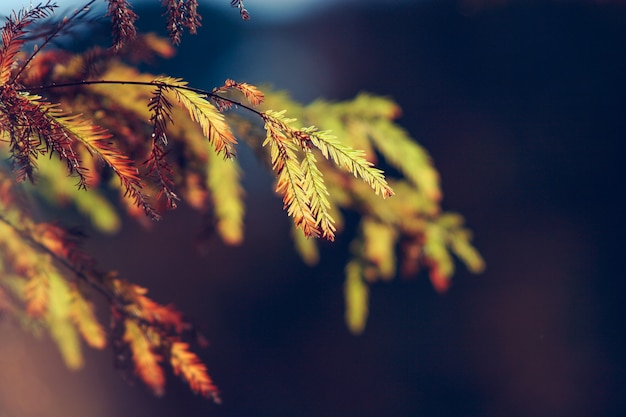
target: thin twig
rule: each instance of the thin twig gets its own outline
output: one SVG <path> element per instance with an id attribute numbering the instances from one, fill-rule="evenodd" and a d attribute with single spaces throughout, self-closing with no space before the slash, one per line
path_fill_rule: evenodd
<path id="1" fill-rule="evenodd" d="M 185 86 L 175 86 L 164 82 L 154 81 L 141 81 L 107 80 L 86 80 L 82 81 L 55 84 L 57 83 L 35 87 L 27 87 L 22 90 L 30 92 L 57 88 L 72 87 L 90 85 L 101 85 L 105 84 L 126 85 L 136 85 L 176 89 L 186 90 L 231 103 L 234 106 L 243 108 L 261 117 L 263 116 L 263 113 L 253 108 L 238 101 L 224 97 L 218 94 L 202 89 Z"/>

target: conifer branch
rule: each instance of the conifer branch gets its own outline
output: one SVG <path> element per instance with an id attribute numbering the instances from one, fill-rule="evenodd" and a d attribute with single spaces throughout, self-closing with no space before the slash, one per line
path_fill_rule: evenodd
<path id="1" fill-rule="evenodd" d="M 98 274 L 93 274 L 85 270 L 83 266 L 74 262 L 61 254 L 40 242 L 26 229 L 18 227 L 0 212 L 0 222 L 4 224 L 19 235 L 20 239 L 26 242 L 38 251 L 48 255 L 57 263 L 69 271 L 78 279 L 84 282 L 103 296 L 109 303 L 115 303 L 115 296 L 106 286 L 103 282 L 99 281 L 95 278 Z"/>
<path id="2" fill-rule="evenodd" d="M 113 291 L 115 297 L 123 302 L 123 309 L 129 318 L 138 319 L 140 323 L 153 327 L 158 328 L 166 334 L 172 332 L 179 335 L 190 326 L 184 320 L 182 314 L 171 305 L 164 306 L 147 297 L 147 289 L 112 276 L 109 284 Z"/>
<path id="3" fill-rule="evenodd" d="M 92 164 L 99 158 L 118 178 L 128 212 L 146 221 L 140 210 L 157 219 L 143 187 L 165 198 L 172 209 L 179 199 L 173 189 L 179 184 L 188 203 L 197 210 L 214 211 L 220 236 L 229 244 L 242 241 L 243 207 L 239 168 L 233 158 L 237 142 L 230 126 L 248 134 L 256 148 L 268 147 L 272 168 L 277 178 L 276 188 L 293 223 L 298 248 L 308 263 L 316 262 L 319 255 L 313 236 L 333 240 L 342 220 L 341 208 L 362 214 L 361 232 L 353 245 L 355 258 L 346 265 L 346 319 L 352 332 L 362 332 L 368 313 L 368 282 L 392 278 L 396 272 L 395 251 L 399 245 L 410 268 L 428 266 L 435 289 L 446 290 L 454 267 L 452 253 L 476 273 L 484 268 L 483 260 L 470 243 L 471 237 L 460 216 L 440 214 L 437 174 L 424 151 L 390 121 L 399 114 L 399 108 L 389 100 L 362 95 L 354 101 L 332 105 L 318 102 L 306 107 L 269 93 L 267 101 L 294 112 L 307 124 L 297 125 L 282 112 L 260 111 L 257 107 L 267 98 L 253 85 L 228 79 L 222 86 L 209 91 L 189 87 L 183 79 L 139 73 L 124 60 L 135 63 L 152 53 L 172 54 L 169 41 L 141 38 L 134 42 L 136 14 L 131 10 L 130 0 L 107 0 L 112 29 L 112 46 L 108 49 L 93 48 L 77 55 L 63 50 L 39 52 L 81 18 L 96 0 L 84 0 L 86 4 L 58 23 L 33 31 L 30 24 L 51 15 L 56 5 L 49 2 L 10 16 L 0 31 L 0 140 L 14 167 L 14 179 L 0 175 L 0 261 L 12 276 L 0 280 L 0 311 L 5 311 L 4 289 L 10 288 L 20 305 L 22 317 L 49 330 L 70 367 L 80 366 L 79 335 L 92 347 L 104 348 L 108 336 L 96 319 L 93 307 L 81 291 L 83 281 L 103 295 L 111 309 L 112 325 L 109 339 L 118 360 L 132 362 L 135 373 L 158 395 L 163 393 L 165 381 L 163 367 L 167 363 L 196 393 L 220 401 L 206 367 L 185 341 L 194 329 L 176 308 L 149 299 L 147 289 L 98 270 L 90 258 L 81 254 L 69 232 L 55 225 L 34 222 L 25 208 L 13 204 L 14 190 L 9 189 L 17 180 L 45 178 L 44 186 L 34 190 L 49 201 L 68 200 L 79 208 L 77 195 L 64 192 L 68 180 L 57 179 L 68 172 L 79 177 L 78 189 L 97 186 L 105 177 Z M 185 31 L 195 33 L 200 24 L 197 0 L 161 0 L 167 15 L 169 38 L 177 45 Z M 384 176 L 372 163 L 378 155 L 395 166 L 404 179 L 390 180 L 401 197 L 386 205 L 369 188 L 384 198 L 394 193 Z M 234 117 L 226 122 L 223 112 L 238 106 L 261 118 L 266 132 L 261 146 L 255 134 L 259 128 Z M 58 154 L 61 162 L 37 165 L 39 155 Z M 344 138 L 343 142 L 311 125 L 330 126 Z M 244 20 L 250 18 L 242 0 L 231 0 Z M 25 42 L 43 39 L 43 44 L 31 53 L 24 51 Z M 31 93 L 56 90 L 49 101 Z M 102 213 L 97 198 L 82 203 Z M 108 85 L 107 89 L 79 89 L 91 85 Z M 133 158 L 147 156 L 142 168 Z M 95 76 L 128 79 L 94 80 Z M 105 195 L 93 190 L 80 195 Z M 335 169 L 335 165 L 352 174 L 355 178 Z M 120 59 L 106 60 L 117 51 Z M 330 162 L 318 161 L 317 152 Z M 121 139 L 115 144 L 111 132 Z M 168 150 L 168 135 L 173 139 Z"/>
<path id="4" fill-rule="evenodd" d="M 439 177 L 426 150 L 409 137 L 404 130 L 393 124 L 388 119 L 381 119 L 368 124 L 366 128 L 369 136 L 374 145 L 389 163 L 399 170 L 404 176 L 414 184 L 429 198 L 436 201 L 441 200 L 441 191 L 439 185 Z"/>
<path id="5" fill-rule="evenodd" d="M 78 279 L 89 284 L 103 295 L 111 305 L 114 319 L 123 321 L 124 331 L 119 340 L 129 345 L 136 373 L 157 396 L 164 392 L 164 374 L 160 362 L 171 350 L 174 373 L 182 375 L 194 391 L 218 401 L 217 389 L 206 371 L 206 367 L 194 353 L 188 351 L 189 345 L 181 342 L 182 333 L 192 331 L 192 326 L 184 320 L 182 314 L 171 306 L 164 306 L 148 298 L 146 289 L 114 277 L 97 272 L 93 266 L 80 265 L 71 254 L 73 250 L 68 248 L 65 240 L 57 240 L 44 231 L 51 226 L 44 224 L 36 225 L 37 234 L 30 228 L 19 228 L 0 213 L 0 222 L 19 237 L 11 237 L 12 242 L 26 242 L 34 251 L 66 268 Z M 85 341 L 92 347 L 103 348 L 107 342 L 104 331 L 95 318 L 93 307 L 82 295 L 74 283 L 67 283 L 51 265 L 36 273 L 27 273 L 30 278 L 25 287 L 24 298 L 27 304 L 27 313 L 32 317 L 45 316 L 50 323 L 50 329 L 69 366 L 78 367 L 82 362 L 80 351 L 76 351 L 75 341 L 63 339 L 68 335 L 80 333 Z M 47 313 L 48 302 L 55 302 L 53 316 Z M 48 289 L 53 283 L 54 288 L 50 294 Z M 118 343 L 114 334 L 113 346 Z M 55 282 L 48 282 L 48 277 Z"/>
<path id="6" fill-rule="evenodd" d="M 50 16 L 53 12 L 56 5 L 48 1 L 45 5 L 39 5 L 31 8 L 26 11 L 22 10 L 8 17 L 6 22 L 1 31 L 2 47 L 0 50 L 0 85 L 9 84 L 13 83 L 24 69 L 32 57 L 25 63 L 15 76 L 11 78 L 10 74 L 15 63 L 15 57 L 25 42 L 26 28 L 35 21 Z"/>
<path id="7" fill-rule="evenodd" d="M 231 0 L 231 7 L 235 7 L 239 9 L 240 15 L 243 21 L 244 20 L 249 20 L 250 18 L 249 12 L 247 10 L 244 5 L 243 0 Z"/>
<path id="8" fill-rule="evenodd" d="M 0 100 L 3 105 L 0 110 L 5 115 L 9 125 L 8 130 L 11 143 L 12 159 L 18 182 L 27 177 L 32 182 L 34 178 L 35 161 L 38 155 L 49 150 L 57 153 L 61 159 L 66 162 L 70 174 L 76 174 L 79 179 L 78 188 L 86 188 L 86 175 L 81 166 L 81 161 L 72 144 L 72 139 L 58 122 L 57 124 L 53 119 L 55 114 L 61 114 L 57 107 L 40 100 L 41 97 L 17 92 L 11 88 L 0 89 Z M 5 125 L 0 118 L 0 126 Z"/>
<path id="9" fill-rule="evenodd" d="M 138 17 L 131 9 L 131 7 L 127 0 L 108 0 L 108 9 L 106 15 L 111 17 L 113 28 L 113 43 L 112 47 L 114 51 L 119 51 L 126 43 L 135 39 L 137 32 L 134 23 Z"/>
<path id="10" fill-rule="evenodd" d="M 310 203 L 311 210 L 316 222 L 322 233 L 322 237 L 334 241 L 336 228 L 334 224 L 334 220 L 329 211 L 331 205 L 328 199 L 329 194 L 324 182 L 322 173 L 316 165 L 317 162 L 314 155 L 311 151 L 305 151 L 301 166 L 304 175 L 303 180 L 306 195 Z"/>
<path id="11" fill-rule="evenodd" d="M 288 139 L 283 132 L 282 125 L 280 119 L 284 117 L 282 112 L 273 112 L 269 111 L 263 114 L 267 135 L 263 146 L 269 144 L 272 167 L 277 176 L 276 192 L 283 196 L 284 207 L 289 215 L 293 217 L 295 225 L 303 230 L 306 236 L 319 237 L 320 233 L 317 223 L 312 212 L 306 190 L 304 188 L 304 175 L 295 154 L 296 147 L 292 140 Z"/>
<path id="12" fill-rule="evenodd" d="M 169 209 L 174 209 L 180 199 L 173 190 L 174 186 L 173 179 L 173 171 L 166 159 L 166 152 L 164 148 L 167 144 L 166 126 L 168 122 L 173 123 L 171 113 L 172 105 L 164 93 L 164 87 L 158 86 L 153 93 L 148 106 L 151 113 L 150 119 L 153 126 L 151 149 L 150 154 L 145 164 L 148 170 L 149 175 L 154 177 L 159 187 L 159 193 L 156 199 L 159 199 L 161 195 L 165 195 Z"/>
<path id="13" fill-rule="evenodd" d="M 135 366 L 135 372 L 157 397 L 164 395 L 165 379 L 164 373 L 159 363 L 163 359 L 154 350 L 154 346 L 159 344 L 150 341 L 145 332 L 135 321 L 128 319 L 124 320 L 125 331 L 123 337 L 123 341 L 127 343 L 130 348 Z"/>
<path id="14" fill-rule="evenodd" d="M 162 4 L 166 7 L 167 23 L 167 27 L 170 39 L 174 45 L 179 45 L 184 29 L 187 29 L 191 34 L 195 34 L 200 24 L 201 17 L 197 11 L 197 0 L 162 0 Z"/>
<path id="15" fill-rule="evenodd" d="M 185 88 L 187 83 L 179 79 L 168 77 L 158 78 L 154 81 L 155 85 L 161 85 L 164 89 L 173 91 L 177 100 L 189 113 L 190 117 L 200 125 L 204 134 L 213 145 L 218 153 L 223 153 L 228 158 L 234 156 L 235 152 L 234 146 L 237 142 L 231 131 L 229 126 L 225 123 L 223 115 L 218 111 L 216 107 L 206 100 L 207 92 L 199 93 L 193 89 Z"/>
<path id="16" fill-rule="evenodd" d="M 133 161 L 124 154 L 118 151 L 111 140 L 112 135 L 98 126 L 92 124 L 78 115 L 66 115 L 62 113 L 52 114 L 51 115 L 55 122 L 62 126 L 68 136 L 76 140 L 85 146 L 91 154 L 99 157 L 116 174 L 124 188 L 125 194 L 133 198 L 136 205 L 143 208 L 145 213 L 151 218 L 156 219 L 160 219 L 159 215 L 150 204 L 147 199 L 142 190 L 143 186 L 137 169 Z"/>
<path id="17" fill-rule="evenodd" d="M 319 149 L 324 157 L 331 160 L 340 167 L 345 169 L 356 177 L 360 177 L 378 194 L 385 198 L 395 195 L 393 191 L 385 179 L 383 171 L 374 167 L 372 163 L 364 158 L 364 152 L 360 150 L 356 150 L 344 145 L 328 132 L 322 131 L 318 131 L 315 127 L 303 129 L 298 136 L 303 140 L 311 142 L 313 146 Z"/>
<path id="18" fill-rule="evenodd" d="M 219 93 L 223 93 L 233 89 L 240 91 L 245 97 L 251 105 L 256 107 L 262 103 L 264 99 L 264 93 L 254 86 L 244 82 L 237 82 L 231 79 L 227 79 L 222 87 L 213 89 L 212 93 L 216 94 Z M 232 101 L 225 101 L 229 105 L 233 105 Z"/>
<path id="19" fill-rule="evenodd" d="M 42 43 L 26 60 L 21 66 L 17 73 L 11 78 L 11 83 L 17 80 L 30 63 L 40 51 L 44 49 L 47 45 L 75 20 L 88 12 L 91 6 L 97 0 L 90 0 L 81 7 L 75 10 L 70 17 L 64 18 L 50 33 L 46 35 Z M 49 16 L 57 5 L 48 0 L 45 6 L 37 6 L 32 10 L 42 9 L 36 17 L 38 19 Z M 46 13 L 42 12 L 46 9 Z"/>
<path id="20" fill-rule="evenodd" d="M 242 108 L 261 117 L 264 113 L 240 102 L 207 90 L 191 87 L 185 82 L 179 79 L 168 77 L 162 77 L 151 81 L 123 80 L 85 80 L 72 82 L 56 83 L 34 87 L 24 87 L 22 91 L 32 92 L 49 90 L 59 88 L 76 87 L 94 85 L 135 85 L 153 87 L 161 87 L 164 89 L 183 90 L 195 93 L 202 98 L 208 98 L 225 101 L 236 107 Z M 179 82 L 171 85 L 163 79 L 170 79 L 170 78 Z"/>

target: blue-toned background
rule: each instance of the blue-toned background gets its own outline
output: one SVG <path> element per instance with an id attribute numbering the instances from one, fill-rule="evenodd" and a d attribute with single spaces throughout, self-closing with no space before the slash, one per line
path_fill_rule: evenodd
<path id="1" fill-rule="evenodd" d="M 90 352 L 86 369 L 74 375 L 65 370 L 52 347 L 15 334 L 0 345 L 0 417 L 52 416 L 77 417 L 133 416 L 412 417 L 618 416 L 626 412 L 624 366 L 624 309 L 622 169 L 626 131 L 626 5 L 617 1 L 451 1 L 339 2 L 281 18 L 277 14 L 290 8 L 290 2 L 275 2 L 275 11 L 255 10 L 258 2 L 245 2 L 253 20 L 243 23 L 224 1 L 202 10 L 204 20 L 198 37 L 185 36 L 176 59 L 152 70 L 186 78 L 195 86 L 209 89 L 229 78 L 258 84 L 268 82 L 305 103 L 315 98 L 348 99 L 362 90 L 393 97 L 403 109 L 401 124 L 430 151 L 442 176 L 445 208 L 463 212 L 488 265 L 485 274 L 471 277 L 460 265 L 450 292 L 437 296 L 425 276 L 372 287 L 370 318 L 365 334 L 352 337 L 343 326 L 342 272 L 349 237 L 324 247 L 322 261 L 316 269 L 305 268 L 289 246 L 287 218 L 272 191 L 271 177 L 243 152 L 248 209 L 246 243 L 239 248 L 226 248 L 214 241 L 203 256 L 194 253 L 193 235 L 201 221 L 183 209 L 171 214 L 147 234 L 132 224 L 119 236 L 91 243 L 104 264 L 149 287 L 155 299 L 173 302 L 198 320 L 212 344 L 202 355 L 222 392 L 223 402 L 219 407 L 189 393 L 185 385 L 171 378 L 165 398 L 155 399 L 139 385 L 130 389 L 112 368 L 110 352 Z M 161 9 L 136 6 L 142 27 L 157 30 L 164 26 Z M 23 349 L 35 352 L 8 360 L 2 349 Z M 19 363 L 12 378 L 10 363 Z"/>

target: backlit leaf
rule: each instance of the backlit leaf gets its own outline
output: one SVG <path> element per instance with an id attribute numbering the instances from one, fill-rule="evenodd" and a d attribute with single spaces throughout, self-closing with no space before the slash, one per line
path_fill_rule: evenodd
<path id="1" fill-rule="evenodd" d="M 302 259 L 306 264 L 310 266 L 314 265 L 318 263 L 320 257 L 319 252 L 316 241 L 305 236 L 302 230 L 294 226 L 292 229 L 292 235 L 295 247 L 296 250 Z"/>
<path id="2" fill-rule="evenodd" d="M 315 157 L 311 151 L 305 151 L 301 166 L 303 174 L 303 185 L 311 210 L 313 216 L 319 229 L 321 229 L 322 237 L 334 241 L 336 228 L 334 225 L 334 220 L 330 213 L 330 203 L 328 199 L 329 194 L 323 180 L 323 175 L 317 166 Z"/>
<path id="3" fill-rule="evenodd" d="M 49 305 L 46 317 L 49 328 L 50 335 L 57 345 L 62 356 L 68 368 L 73 369 L 82 368 L 84 359 L 81 350 L 80 338 L 75 326 L 71 318 L 71 297 L 69 285 L 60 275 L 52 271 L 48 271 L 50 282 L 50 288 Z"/>
<path id="4" fill-rule="evenodd" d="M 353 260 L 346 265 L 346 279 L 344 285 L 345 307 L 345 321 L 350 331 L 354 334 L 360 334 L 364 330 L 368 315 L 369 292 L 368 287 L 363 280 L 363 268 L 359 261 Z"/>
<path id="5" fill-rule="evenodd" d="M 83 338 L 88 345 L 94 348 L 101 349 L 106 346 L 106 334 L 103 328 L 98 321 L 94 313 L 94 306 L 88 301 L 87 301 L 74 284 L 70 291 L 71 302 L 70 309 L 70 315 L 73 322 Z"/>
<path id="6" fill-rule="evenodd" d="M 383 172 L 379 169 L 374 167 L 372 163 L 365 159 L 363 151 L 353 149 L 343 144 L 328 132 L 315 131 L 312 129 L 306 132 L 314 146 L 320 149 L 325 158 L 330 159 L 336 163 L 337 165 L 351 173 L 356 177 L 360 177 L 378 194 L 384 198 L 394 195 L 393 191 L 385 179 Z"/>
<path id="7" fill-rule="evenodd" d="M 388 280 L 394 277 L 396 271 L 395 258 L 395 246 L 397 235 L 392 226 L 378 222 L 371 218 L 364 218 L 361 225 L 363 236 L 363 258 L 375 266 L 376 270 L 376 277 L 371 277 L 375 279 L 379 277 Z"/>
<path id="8" fill-rule="evenodd" d="M 178 78 L 166 77 L 162 77 L 154 80 L 154 84 L 159 84 L 165 86 L 167 91 L 172 91 L 178 102 L 189 112 L 189 116 L 201 126 L 204 134 L 213 145 L 218 153 L 222 153 L 227 157 L 232 157 L 235 153 L 235 146 L 237 142 L 231 131 L 230 127 L 225 123 L 223 115 L 219 112 L 215 106 L 208 101 L 206 95 L 187 89 L 187 83 Z"/>
<path id="9" fill-rule="evenodd" d="M 33 317 L 42 317 L 47 310 L 50 296 L 50 282 L 48 274 L 44 271 L 38 268 L 29 278 L 24 288 L 24 297 L 26 304 L 26 312 Z"/>
<path id="10" fill-rule="evenodd" d="M 283 113 L 268 111 L 263 114 L 267 135 L 263 146 L 270 145 L 270 155 L 273 169 L 277 176 L 276 192 L 283 196 L 284 207 L 289 215 L 293 217 L 295 225 L 301 229 L 306 236 L 316 237 L 320 236 L 320 230 L 312 212 L 307 194 L 304 188 L 304 174 L 296 156 L 296 147 L 293 141 L 285 136 L 285 121 Z"/>
<path id="11" fill-rule="evenodd" d="M 152 345 L 140 327 L 132 320 L 128 319 L 124 321 L 125 331 L 122 340 L 128 344 L 132 353 L 132 358 L 135 365 L 135 372 L 150 389 L 155 395 L 160 396 L 164 394 L 165 378 L 163 370 L 160 365 L 161 357 L 154 352 Z"/>
<path id="12" fill-rule="evenodd" d="M 407 135 L 405 131 L 388 120 L 376 120 L 367 124 L 367 131 L 374 144 L 380 151 L 388 162 L 398 169 L 429 198 L 433 200 L 440 200 L 441 194 L 439 183 L 439 176 L 432 164 L 430 157 L 424 149 Z"/>
<path id="13" fill-rule="evenodd" d="M 164 306 L 154 301 L 145 295 L 148 291 L 147 289 L 137 285 L 129 283 L 119 279 L 114 279 L 112 284 L 116 293 L 125 300 L 127 304 L 125 307 L 132 317 L 137 317 L 143 319 L 149 323 L 173 329 L 178 334 L 182 333 L 186 326 L 181 313 L 170 305 Z"/>
<path id="14" fill-rule="evenodd" d="M 211 150 L 208 152 L 207 171 L 207 184 L 210 194 L 213 210 L 217 223 L 217 230 L 224 241 L 229 244 L 238 244 L 242 242 L 243 238 L 243 220 L 244 214 L 243 189 L 240 183 L 241 171 L 236 160 L 220 158 L 215 151 Z"/>
<path id="15" fill-rule="evenodd" d="M 194 392 L 206 397 L 212 398 L 216 402 L 220 402 L 217 388 L 208 374 L 206 367 L 200 360 L 196 354 L 188 350 L 190 346 L 186 343 L 180 342 L 174 342 L 171 347 L 170 354 L 170 361 L 174 374 L 182 377 L 189 385 Z"/>
<path id="16" fill-rule="evenodd" d="M 444 233 L 438 225 L 434 224 L 427 224 L 425 231 L 424 256 L 426 257 L 430 271 L 430 277 L 433 287 L 439 292 L 444 292 L 450 287 L 450 278 L 454 271 L 454 262 L 447 249 L 445 239 Z"/>

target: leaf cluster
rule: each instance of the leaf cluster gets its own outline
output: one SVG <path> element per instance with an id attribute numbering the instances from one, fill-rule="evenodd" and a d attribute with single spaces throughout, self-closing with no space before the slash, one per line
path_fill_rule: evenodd
<path id="1" fill-rule="evenodd" d="M 374 282 L 390 280 L 399 275 L 406 277 L 414 276 L 422 269 L 427 269 L 434 288 L 442 293 L 449 287 L 454 268 L 453 256 L 457 257 L 474 273 L 484 270 L 484 260 L 471 244 L 472 233 L 463 226 L 464 220 L 459 214 L 442 212 L 439 176 L 426 150 L 394 122 L 402 113 L 397 104 L 389 99 L 363 93 L 352 100 L 335 103 L 319 100 L 305 106 L 293 101 L 285 94 L 268 94 L 264 106 L 288 108 L 299 117 L 299 125 L 292 119 L 294 125 L 323 126 L 329 131 L 319 131 L 314 127 L 292 128 L 301 131 L 302 141 L 312 148 L 318 148 L 323 157 L 318 168 L 326 183 L 324 208 L 333 222 L 333 230 L 343 230 L 343 213 L 354 212 L 359 214 L 358 232 L 351 244 L 352 258 L 346 262 L 344 287 L 346 308 L 345 321 L 352 332 L 359 333 L 364 329 L 368 313 L 369 295 L 368 286 Z M 297 248 L 304 261 L 312 265 L 319 260 L 319 250 L 315 240 L 304 239 L 301 233 L 294 233 Z M 374 164 L 384 164 L 394 169 L 396 175 L 386 181 L 382 177 L 382 171 L 373 168 Z M 386 197 L 393 193 L 393 198 L 383 200 L 377 197 L 378 192 Z M 334 164 L 346 168 L 336 170 Z"/>
<path id="2" fill-rule="evenodd" d="M 401 110 L 389 99 L 363 94 L 348 102 L 332 103 L 320 100 L 304 106 L 277 92 L 263 91 L 248 83 L 229 80 L 209 91 L 192 87 L 181 78 L 137 71 L 136 63 L 154 56 L 170 57 L 184 30 L 194 34 L 200 24 L 196 0 L 164 0 L 170 41 L 137 33 L 133 24 L 137 17 L 126 0 L 108 0 L 107 14 L 112 22 L 112 45 L 107 50 L 96 46 L 77 53 L 51 48 L 51 40 L 84 15 L 91 1 L 42 35 L 42 47 L 28 54 L 26 42 L 37 22 L 52 15 L 55 4 L 42 4 L 9 16 L 1 30 L 0 67 L 0 153 L 9 163 L 0 167 L 0 309 L 33 332 L 49 332 L 70 368 L 82 366 L 81 339 L 94 348 L 112 347 L 118 366 L 133 372 L 158 396 L 165 388 L 164 364 L 189 384 L 194 392 L 218 400 L 218 390 L 192 347 L 203 340 L 178 310 L 148 298 L 147 290 L 117 276 L 114 271 L 101 271 L 93 258 L 81 250 L 81 237 L 57 223 L 44 220 L 36 208 L 43 201 L 56 209 L 74 208 L 104 234 L 117 231 L 125 214 L 147 227 L 182 202 L 213 219 L 216 231 L 226 244 L 239 244 L 244 236 L 244 193 L 236 153 L 238 146 L 249 146 L 267 161 L 276 179 L 275 188 L 293 225 L 295 246 L 306 263 L 313 264 L 320 258 L 316 237 L 331 241 L 343 230 L 345 213 L 359 213 L 360 223 L 345 270 L 346 323 L 354 333 L 363 331 L 368 313 L 369 283 L 402 275 L 414 275 L 422 267 L 428 268 L 433 286 L 440 291 L 447 289 L 454 269 L 453 253 L 476 273 L 483 269 L 483 260 L 471 244 L 471 235 L 458 214 L 441 213 L 438 175 L 426 151 L 394 122 Z M 101 326 L 89 297 L 99 294 L 109 306 L 110 327 Z M 396 174 L 388 179 L 376 165 L 392 166 Z M 232 2 L 246 20 L 249 16 L 241 1 Z"/>

